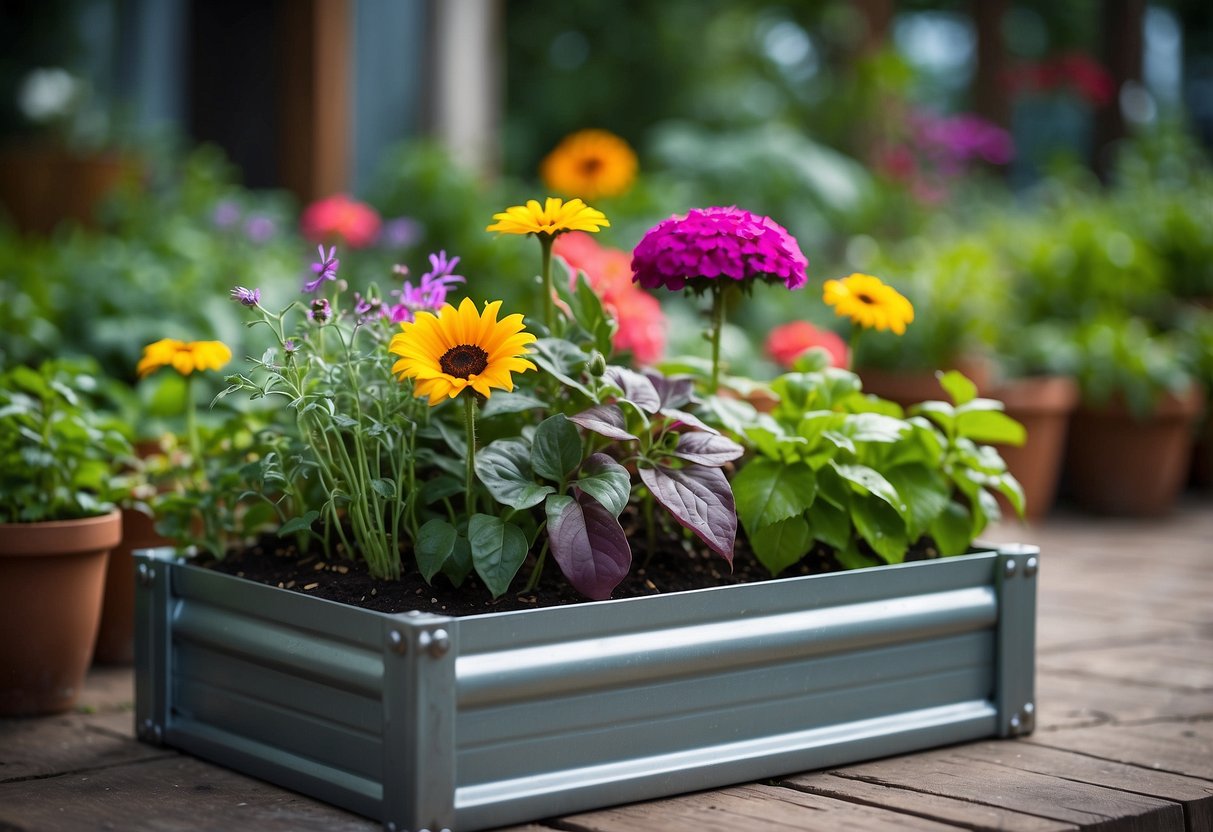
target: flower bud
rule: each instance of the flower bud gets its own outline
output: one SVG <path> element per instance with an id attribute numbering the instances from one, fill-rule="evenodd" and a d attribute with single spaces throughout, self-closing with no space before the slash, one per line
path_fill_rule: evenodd
<path id="1" fill-rule="evenodd" d="M 601 352 L 594 350 L 587 361 L 586 368 L 590 375 L 596 377 L 603 377 L 606 367 L 606 362 L 605 358 Z"/>

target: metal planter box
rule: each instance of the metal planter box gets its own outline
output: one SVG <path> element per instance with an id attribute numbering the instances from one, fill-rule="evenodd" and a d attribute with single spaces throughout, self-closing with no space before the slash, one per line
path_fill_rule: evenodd
<path id="1" fill-rule="evenodd" d="M 138 552 L 137 651 L 137 728 L 143 740 L 162 743 L 383 821 L 387 830 L 474 830 L 900 753 L 950 743 L 1032 731 L 1037 548 L 1018 545 L 954 558 L 650 597 L 459 618 L 366 611 L 173 561 L 169 549 Z"/>

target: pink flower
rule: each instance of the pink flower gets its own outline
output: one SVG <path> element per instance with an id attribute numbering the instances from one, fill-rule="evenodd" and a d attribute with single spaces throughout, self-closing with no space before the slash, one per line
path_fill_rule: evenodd
<path id="1" fill-rule="evenodd" d="M 818 328 L 805 321 L 796 321 L 773 328 L 765 342 L 766 353 L 784 368 L 791 368 L 798 357 L 811 348 L 816 347 L 824 348 L 830 354 L 830 364 L 835 367 L 846 368 L 849 362 L 848 348 L 842 338 L 832 331 Z"/>
<path id="2" fill-rule="evenodd" d="M 676 216 L 662 222 L 647 232 L 635 249 L 632 261 L 633 280 L 648 289 L 663 287 L 677 291 L 690 284 L 695 290 L 702 290 L 721 277 L 737 281 L 761 279 L 782 282 L 791 290 L 805 285 L 808 262 L 794 238 L 782 227 L 769 218 L 732 207 L 711 207 L 703 209 L 693 209 L 684 216 Z"/>
<path id="3" fill-rule="evenodd" d="M 616 295 L 608 307 L 615 317 L 618 328 L 613 339 L 613 346 L 620 351 L 630 351 L 637 364 L 651 364 L 661 359 L 665 351 L 667 322 L 658 299 L 640 289 L 634 287 L 629 291 Z"/>
<path id="4" fill-rule="evenodd" d="M 337 194 L 314 202 L 305 209 L 301 218 L 301 233 L 309 240 L 316 243 L 331 242 L 341 242 L 353 248 L 364 248 L 374 243 L 379 233 L 381 222 L 378 213 L 371 207 L 344 194 Z"/>

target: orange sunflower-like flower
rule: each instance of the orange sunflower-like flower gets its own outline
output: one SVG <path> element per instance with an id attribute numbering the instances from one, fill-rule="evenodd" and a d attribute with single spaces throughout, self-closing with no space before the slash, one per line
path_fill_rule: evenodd
<path id="1" fill-rule="evenodd" d="M 568 231 L 598 232 L 601 227 L 609 227 L 610 223 L 603 213 L 587 205 L 580 199 L 573 199 L 566 203 L 560 198 L 548 197 L 542 207 L 537 200 L 528 200 L 525 205 L 511 207 L 493 216 L 497 222 L 488 226 L 485 230 L 520 235 L 545 233 L 550 238 Z"/>
<path id="2" fill-rule="evenodd" d="M 230 361 L 232 356 L 231 350 L 220 341 L 205 341 L 185 342 L 180 340 L 165 338 L 146 346 L 136 369 L 140 379 L 160 368 L 170 366 L 184 377 L 196 371 L 219 370 Z"/>
<path id="3" fill-rule="evenodd" d="M 856 273 L 840 280 L 827 280 L 823 286 L 823 299 L 826 304 L 833 307 L 837 315 L 850 318 L 853 323 L 865 329 L 890 330 L 899 335 L 905 334 L 906 326 L 914 320 L 914 309 L 909 300 L 878 278 L 870 275 Z"/>
<path id="4" fill-rule="evenodd" d="M 627 192 L 635 180 L 638 166 L 636 154 L 626 141 L 610 132 L 598 129 L 586 129 L 568 135 L 545 157 L 540 166 L 541 177 L 549 189 L 563 194 L 590 199 L 619 196 Z"/>
<path id="5" fill-rule="evenodd" d="M 414 321 L 401 323 L 401 331 L 392 337 L 388 352 L 400 356 L 391 369 L 401 382 L 406 378 L 415 378 L 414 395 L 428 398 L 431 407 L 470 388 L 486 397 L 490 397 L 493 389 L 513 390 L 512 373 L 536 369 L 534 363 L 520 356 L 527 355 L 526 345 L 537 340 L 534 335 L 525 331 L 521 314 L 510 315 L 499 321 L 497 317 L 502 301 L 489 302 L 481 314 L 470 299 L 464 298 L 457 309 L 446 303 L 436 315 L 423 311 L 417 313 Z"/>

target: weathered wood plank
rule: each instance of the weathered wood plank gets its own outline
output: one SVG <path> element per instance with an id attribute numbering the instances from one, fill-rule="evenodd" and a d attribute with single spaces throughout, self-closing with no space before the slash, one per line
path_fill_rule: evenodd
<path id="1" fill-rule="evenodd" d="M 735 832 L 739 830 L 797 830 L 814 832 L 956 832 L 955 826 L 909 815 L 784 788 L 760 785 L 750 785 L 564 817 L 560 819 L 560 828 L 577 832 Z"/>
<path id="2" fill-rule="evenodd" d="M 71 771 L 85 771 L 113 765 L 177 755 L 172 751 L 141 744 L 93 729 L 79 716 L 66 715 L 33 719 L 0 719 L 0 782 L 48 776 Z"/>
<path id="3" fill-rule="evenodd" d="M 371 832 L 382 828 L 379 824 L 318 802 L 187 757 L 174 756 L 168 759 L 111 767 L 87 774 L 76 774 L 0 785 L 0 828 L 23 830 L 56 830 L 62 832 L 108 829 L 174 832 L 200 829 L 319 830 L 338 832 Z"/>
<path id="4" fill-rule="evenodd" d="M 1105 832 L 1120 830 L 1171 832 L 1183 828 L 1183 810 L 1177 803 L 1123 792 L 1118 790 L 1015 769 L 963 756 L 954 748 L 895 758 L 843 768 L 833 772 L 838 776 L 915 790 L 1058 820 Z"/>
<path id="5" fill-rule="evenodd" d="M 1040 672 L 1089 676 L 1153 687 L 1166 687 L 1188 692 L 1213 692 L 1213 642 L 1190 638 L 1179 641 L 1110 646 L 1038 657 L 1037 665 Z"/>
<path id="6" fill-rule="evenodd" d="M 956 756 L 1032 772 L 1121 790 L 1126 792 L 1173 801 L 1183 806 L 1188 829 L 1213 829 L 1213 782 L 1200 779 L 1112 761 L 1035 744 L 1020 742 L 983 742 L 956 748 Z"/>
<path id="7" fill-rule="evenodd" d="M 1166 688 L 1144 688 L 1095 677 L 1083 677 L 1047 672 L 1037 673 L 1037 733 L 1114 722 L 1120 724 L 1168 718 L 1213 718 L 1213 697 L 1205 693 L 1194 693 Z"/>
<path id="8" fill-rule="evenodd" d="M 1063 832 L 1080 828 L 1073 824 L 955 798 L 839 776 L 832 773 L 813 773 L 784 778 L 779 783 L 820 795 L 906 813 L 943 822 L 950 822 L 978 832 Z"/>
<path id="9" fill-rule="evenodd" d="M 1193 721 L 1161 722 L 1129 726 L 1105 725 L 1037 733 L 1026 739 L 1030 742 L 1105 758 L 1114 761 L 1182 774 L 1213 781 L 1213 721 Z"/>

